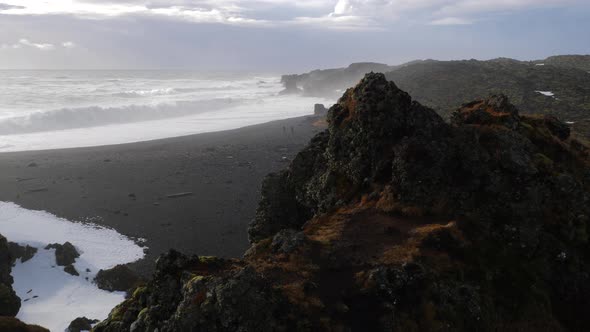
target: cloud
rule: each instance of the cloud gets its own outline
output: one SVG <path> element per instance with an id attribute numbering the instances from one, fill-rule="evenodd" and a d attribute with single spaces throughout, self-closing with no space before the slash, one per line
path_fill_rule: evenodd
<path id="1" fill-rule="evenodd" d="M 466 25 L 471 24 L 474 22 L 472 20 L 464 18 L 452 17 L 447 17 L 445 18 L 437 19 L 430 22 L 431 25 Z"/>
<path id="2" fill-rule="evenodd" d="M 33 42 L 26 38 L 23 38 L 12 44 L 0 44 L 0 49 L 21 49 L 25 48 L 34 49 L 42 51 L 52 51 L 56 49 L 56 45 L 49 43 L 39 43 Z M 71 49 L 76 47 L 76 43 L 69 41 L 65 41 L 60 44 L 60 46 L 66 49 Z"/>
<path id="3" fill-rule="evenodd" d="M 211 23 L 244 26 L 303 26 L 348 29 L 372 29 L 390 24 L 394 21 L 411 17 L 412 21 L 435 25 L 454 25 L 474 23 L 484 16 L 493 14 L 529 10 L 540 8 L 565 7 L 576 5 L 588 5 L 588 0 L 403 0 L 211 0 L 122 0 L 115 2 L 111 0 L 55 0 L 51 1 L 27 0 L 2 0 L 0 7 L 0 15 L 68 15 L 90 19 L 105 19 L 124 16 L 137 16 L 202 23 Z"/>
<path id="4" fill-rule="evenodd" d="M 30 41 L 27 39 L 20 39 L 18 42 L 19 45 L 27 46 L 33 48 L 34 48 L 45 51 L 52 50 L 56 48 L 53 44 L 45 43 L 34 43 Z"/>
<path id="5" fill-rule="evenodd" d="M 5 4 L 6 3 L 0 3 L 0 10 L 18 9 L 25 9 L 25 7 L 21 6 Z"/>

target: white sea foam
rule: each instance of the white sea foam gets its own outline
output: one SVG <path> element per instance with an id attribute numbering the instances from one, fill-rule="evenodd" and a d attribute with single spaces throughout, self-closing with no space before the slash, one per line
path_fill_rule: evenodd
<path id="1" fill-rule="evenodd" d="M 0 152 L 6 152 L 66 148 L 100 146 L 144 141 L 203 133 L 235 129 L 277 120 L 308 115 L 314 112 L 308 100 L 298 97 L 278 96 L 263 100 L 257 103 L 239 105 L 219 111 L 198 113 L 194 115 L 148 121 L 94 127 L 31 133 L 25 134 L 0 136 Z M 330 103 L 325 99 L 324 103 Z"/>
<path id="2" fill-rule="evenodd" d="M 534 91 L 541 94 L 545 96 L 552 97 L 556 96 L 555 95 L 553 92 L 549 91 Z"/>
<path id="3" fill-rule="evenodd" d="M 294 96 L 277 96 L 282 88 L 279 76 L 233 75 L 205 75 L 197 73 L 176 71 L 0 71 L 0 152 L 94 146 L 134 142 L 199 133 L 231 129 L 291 117 L 312 114 L 314 103 L 329 104 L 334 101 Z"/>
<path id="4" fill-rule="evenodd" d="M 100 290 L 91 282 L 100 269 L 107 269 L 116 265 L 136 261 L 144 256 L 143 249 L 130 239 L 111 229 L 104 228 L 93 224 L 75 223 L 59 218 L 46 212 L 26 210 L 13 203 L 0 202 L 0 233 L 10 241 L 28 245 L 38 248 L 38 253 L 30 260 L 24 263 L 18 261 L 12 272 L 15 281 L 13 286 L 19 297 L 24 301 L 17 317 L 27 323 L 38 324 L 54 331 L 63 331 L 73 319 L 83 316 L 93 319 L 105 319 L 112 308 L 124 300 L 124 294 L 119 292 L 111 293 Z M 45 245 L 52 243 L 63 243 L 67 241 L 71 242 L 81 254 L 74 265 L 81 276 L 76 277 L 65 273 L 62 267 L 56 266 L 55 257 L 55 250 L 44 250 Z"/>

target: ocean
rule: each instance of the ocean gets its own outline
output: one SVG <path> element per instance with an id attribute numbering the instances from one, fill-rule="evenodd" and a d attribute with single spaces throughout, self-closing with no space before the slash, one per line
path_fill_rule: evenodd
<path id="1" fill-rule="evenodd" d="M 0 70 L 0 152 L 82 147 L 127 143 L 232 129 L 282 119 L 312 114 L 314 103 L 330 104 L 334 101 L 318 98 L 278 95 L 282 88 L 279 75 L 263 74 L 207 73 L 171 70 L 116 70 L 106 71 Z"/>

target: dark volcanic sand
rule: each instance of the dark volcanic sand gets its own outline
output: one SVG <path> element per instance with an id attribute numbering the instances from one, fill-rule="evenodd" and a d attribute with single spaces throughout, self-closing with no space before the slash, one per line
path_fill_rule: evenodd
<path id="1" fill-rule="evenodd" d="M 134 265 L 141 273 L 150 273 L 156 256 L 172 248 L 188 253 L 226 257 L 240 257 L 248 246 L 247 227 L 254 215 L 258 203 L 262 179 L 269 173 L 286 167 L 289 161 L 320 129 L 311 124 L 318 119 L 309 117 L 284 120 L 230 131 L 202 134 L 147 142 L 101 147 L 28 152 L 6 153 L 0 154 L 0 200 L 14 202 L 28 209 L 47 211 L 70 220 L 87 220 L 113 228 L 124 235 L 146 239 L 149 250 L 145 260 Z M 191 196 L 168 198 L 169 194 L 192 192 Z"/>

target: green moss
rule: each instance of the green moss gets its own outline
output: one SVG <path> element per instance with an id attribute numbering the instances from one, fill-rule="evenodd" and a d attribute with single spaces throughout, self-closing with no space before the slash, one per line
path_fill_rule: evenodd
<path id="1" fill-rule="evenodd" d="M 137 299 L 147 291 L 147 287 L 143 286 L 139 286 L 141 287 L 137 287 L 133 293 L 132 297 L 133 299 Z"/>
<path id="2" fill-rule="evenodd" d="M 214 256 L 199 256 L 199 261 L 201 264 L 208 265 L 217 264 L 221 262 L 221 259 L 218 258 Z"/>
<path id="3" fill-rule="evenodd" d="M 122 308 L 123 304 L 120 305 L 115 307 L 111 312 L 109 316 L 109 320 L 114 321 L 122 321 L 124 316 L 125 310 Z"/>
<path id="4" fill-rule="evenodd" d="M 143 308 L 138 315 L 138 320 L 145 320 L 144 318 L 147 316 L 149 308 L 148 310 L 147 306 L 146 308 Z"/>
<path id="5" fill-rule="evenodd" d="M 194 277 L 189 281 L 190 284 L 195 283 L 201 281 L 205 279 L 205 277 L 200 275 L 198 275 Z"/>

